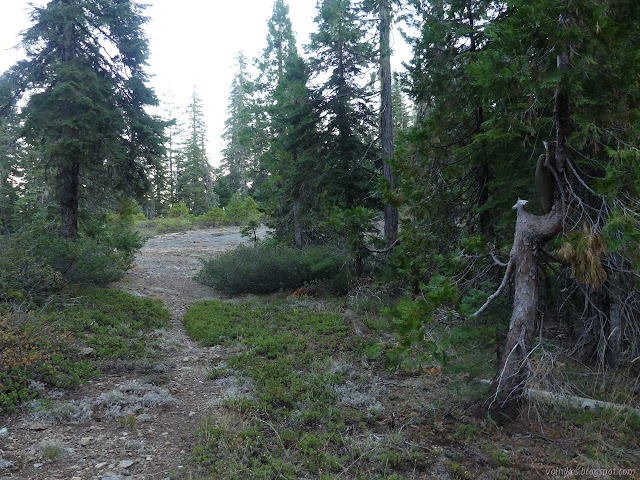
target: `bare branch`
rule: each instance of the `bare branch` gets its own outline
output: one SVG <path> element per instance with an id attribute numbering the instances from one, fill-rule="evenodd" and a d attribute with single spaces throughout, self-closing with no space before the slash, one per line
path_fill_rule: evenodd
<path id="1" fill-rule="evenodd" d="M 504 268 L 508 266 L 509 264 L 510 263 L 505 263 L 500 261 L 497 257 L 493 251 L 491 251 L 490 254 L 491 257 L 495 263 L 499 266 Z"/>
<path id="2" fill-rule="evenodd" d="M 475 312 L 472 316 L 475 317 L 479 316 L 489 305 L 493 300 L 499 296 L 504 289 L 508 283 L 509 278 L 513 267 L 513 262 L 511 259 L 506 266 L 507 268 L 501 284 L 497 290 L 490 296 L 482 307 Z"/>
<path id="3" fill-rule="evenodd" d="M 390 245 L 390 246 L 383 250 L 375 250 L 365 247 L 367 251 L 371 253 L 375 253 L 380 254 L 389 252 L 391 250 L 401 243 L 401 239 L 397 239 L 397 240 Z"/>

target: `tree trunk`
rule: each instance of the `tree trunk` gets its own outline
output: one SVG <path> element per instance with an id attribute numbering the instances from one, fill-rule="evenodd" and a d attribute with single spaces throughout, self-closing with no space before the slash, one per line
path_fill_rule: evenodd
<path id="1" fill-rule="evenodd" d="M 295 247 L 299 248 L 303 247 L 302 233 L 302 229 L 300 215 L 301 205 L 300 207 L 301 201 L 299 197 L 294 199 L 293 210 L 294 236 L 294 243 Z"/>
<path id="2" fill-rule="evenodd" d="M 545 166 L 555 173 L 556 185 L 554 204 L 550 213 L 543 216 L 536 216 L 524 211 L 523 207 L 526 202 L 519 200 L 514 207 L 517 211 L 517 217 L 514 242 L 510 261 L 515 272 L 513 309 L 506 343 L 498 373 L 494 382 L 495 394 L 488 403 L 488 413 L 496 421 L 500 422 L 516 418 L 519 413 L 524 388 L 529 375 L 528 358 L 536 335 L 537 325 L 538 290 L 536 252 L 539 244 L 561 232 L 567 213 L 564 197 L 567 187 L 563 175 L 569 156 L 566 140 L 569 136 L 571 121 L 569 109 L 569 95 L 564 76 L 571 66 L 567 51 L 559 53 L 557 60 L 558 69 L 562 75 L 554 97 L 554 116 L 556 131 L 556 142 L 555 159 L 547 152 Z"/>
<path id="3" fill-rule="evenodd" d="M 487 161 L 483 160 L 478 170 L 477 178 L 479 190 L 478 202 L 478 206 L 481 210 L 479 214 L 479 218 L 480 230 L 482 234 L 486 239 L 493 240 L 495 239 L 495 233 L 491 221 L 491 216 L 488 210 L 483 209 L 486 205 L 489 199 L 488 180 L 489 182 L 489 165 Z"/>
<path id="4" fill-rule="evenodd" d="M 59 174 L 60 192 L 60 203 L 61 221 L 59 233 L 62 238 L 74 241 L 77 239 L 78 231 L 78 215 L 79 193 L 79 173 L 80 167 L 78 161 L 74 161 L 69 165 L 63 166 Z"/>
<path id="5" fill-rule="evenodd" d="M 622 301 L 621 296 L 625 292 L 621 274 L 615 272 L 610 278 L 608 283 L 609 287 L 609 317 L 607 325 L 606 334 L 607 343 L 605 353 L 605 359 L 608 366 L 614 368 L 618 366 L 620 361 L 622 334 L 624 328 L 623 315 L 624 302 Z"/>
<path id="6" fill-rule="evenodd" d="M 513 309 L 505 347 L 502 356 L 498 373 L 494 383 L 496 391 L 488 406 L 489 415 L 497 422 L 515 419 L 518 415 L 522 396 L 529 373 L 528 364 L 528 356 L 531 351 L 537 331 L 538 288 L 537 269 L 537 246 L 540 242 L 553 236 L 560 232 L 563 224 L 563 211 L 556 209 L 546 216 L 535 216 L 523 210 L 522 205 L 517 204 L 517 216 L 515 236 L 510 260 L 513 264 L 514 278 L 514 292 Z"/>
<path id="7" fill-rule="evenodd" d="M 393 120 L 392 97 L 392 82 L 390 58 L 391 54 L 390 46 L 391 10 L 390 0 L 380 0 L 380 64 L 381 86 L 380 123 L 383 167 L 383 176 L 388 182 L 392 193 L 397 189 L 397 181 L 389 163 L 394 155 Z M 384 208 L 384 235 L 389 245 L 396 241 L 398 234 L 398 212 L 395 206 L 385 203 Z"/>

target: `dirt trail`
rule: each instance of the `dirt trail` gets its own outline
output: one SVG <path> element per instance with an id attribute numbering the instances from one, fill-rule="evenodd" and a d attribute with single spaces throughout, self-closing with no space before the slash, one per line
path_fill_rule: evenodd
<path id="1" fill-rule="evenodd" d="M 141 297 L 160 298 L 171 312 L 171 326 L 165 331 L 160 332 L 167 355 L 161 367 L 149 367 L 149 371 L 106 375 L 70 392 L 61 392 L 55 403 L 66 400 L 71 407 L 43 418 L 27 414 L 10 419 L 5 432 L 0 429 L 0 458 L 11 465 L 0 465 L 0 479 L 33 480 L 65 479 L 70 480 L 168 480 L 171 471 L 179 471 L 188 455 L 190 442 L 198 425 L 220 399 L 243 392 L 238 384 L 222 385 L 207 379 L 206 368 L 228 359 L 231 353 L 221 348 L 202 348 L 188 337 L 182 321 L 186 308 L 197 300 L 218 298 L 216 291 L 192 281 L 192 277 L 200 268 L 200 258 L 207 258 L 234 248 L 243 241 L 236 227 L 167 234 L 150 239 L 136 257 L 136 266 L 114 287 Z"/>

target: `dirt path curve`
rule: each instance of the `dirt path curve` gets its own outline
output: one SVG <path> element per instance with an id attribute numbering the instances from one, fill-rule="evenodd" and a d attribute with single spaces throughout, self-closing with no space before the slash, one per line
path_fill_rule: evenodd
<path id="1" fill-rule="evenodd" d="M 171 312 L 171 326 L 165 331 L 160 332 L 167 355 L 162 365 L 104 376 L 71 392 L 63 392 L 55 401 L 56 405 L 66 400 L 67 412 L 54 411 L 40 417 L 28 414 L 10 420 L 6 433 L 0 432 L 0 458 L 11 466 L 0 465 L 0 479 L 33 480 L 161 480 L 168 479 L 172 471 L 180 471 L 182 462 L 188 457 L 190 442 L 198 425 L 221 399 L 242 393 L 242 386 L 234 383 L 221 384 L 207 379 L 206 369 L 223 361 L 232 353 L 220 348 L 201 348 L 187 336 L 182 320 L 186 309 L 196 300 L 218 298 L 216 291 L 192 281 L 192 277 L 200 268 L 200 258 L 207 258 L 234 248 L 243 241 L 236 227 L 167 234 L 150 239 L 136 257 L 136 266 L 114 287 L 134 295 L 161 299 Z"/>

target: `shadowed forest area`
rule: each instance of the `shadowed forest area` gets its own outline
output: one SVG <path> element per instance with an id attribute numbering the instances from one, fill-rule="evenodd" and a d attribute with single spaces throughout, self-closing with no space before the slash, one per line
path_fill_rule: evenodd
<path id="1" fill-rule="evenodd" d="M 129 0 L 55 0 L 33 9 L 31 26 L 22 34 L 26 56 L 0 78 L 0 478 L 214 478 L 431 479 L 636 478 L 640 471 L 640 3 L 630 0 L 320 0 L 309 44 L 298 45 L 285 0 L 275 0 L 262 55 L 249 59 L 240 51 L 228 99 L 220 166 L 211 165 L 202 103 L 196 91 L 186 107 L 159 101 L 149 82 L 145 6 Z M 92 459 L 109 472 L 92 471 L 55 441 L 21 458 L 19 429 L 53 433 L 58 426 L 109 428 L 139 435 L 142 447 L 122 450 L 147 460 Z M 185 422 L 160 473 L 141 465 L 163 455 L 160 443 L 146 454 L 142 430 L 181 409 L 198 425 Z M 394 35 L 403 35 L 413 52 L 408 64 L 394 63 Z M 104 379 L 139 382 L 106 393 L 90 390 Z M 65 460 L 73 472 L 69 477 L 46 476 Z M 212 393 L 212 401 L 179 392 Z"/>

